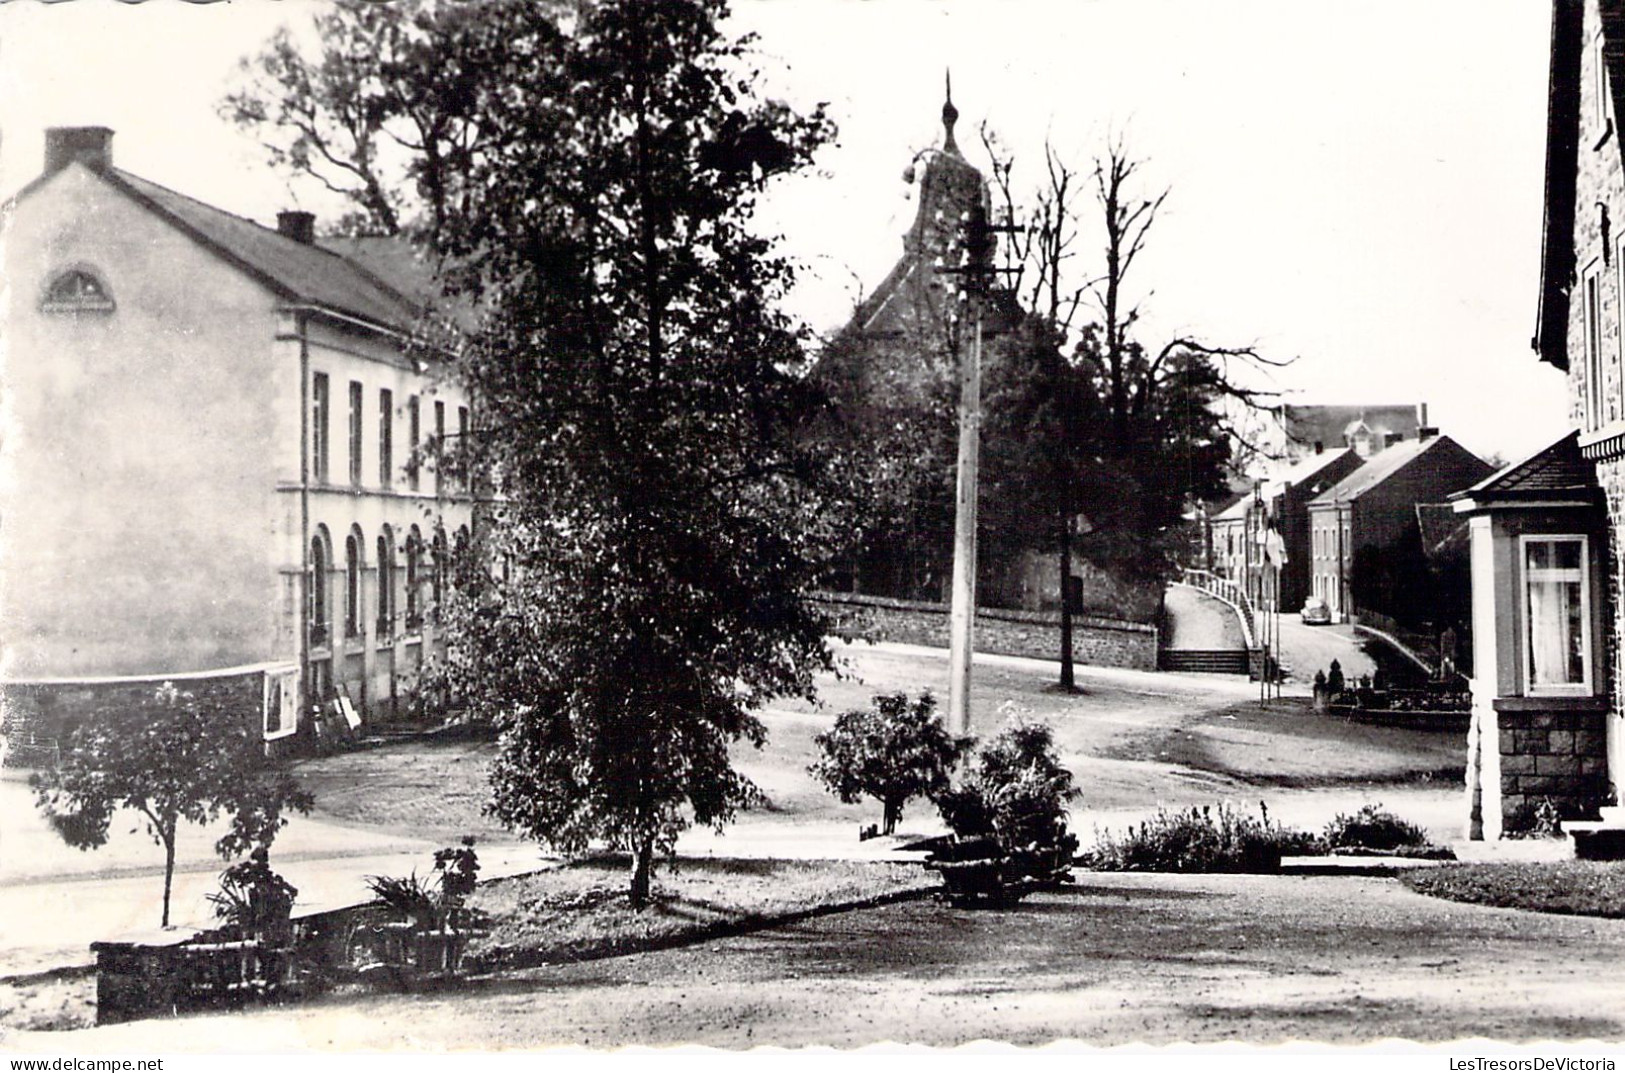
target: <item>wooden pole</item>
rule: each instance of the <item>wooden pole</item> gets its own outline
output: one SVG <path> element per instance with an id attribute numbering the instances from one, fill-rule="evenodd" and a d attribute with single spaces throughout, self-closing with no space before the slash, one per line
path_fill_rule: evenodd
<path id="1" fill-rule="evenodd" d="M 962 367 L 960 421 L 957 476 L 955 540 L 950 617 L 950 687 L 947 725 L 950 733 L 962 736 L 970 732 L 969 700 L 976 600 L 976 546 L 980 408 L 980 364 L 982 340 L 982 317 L 977 309 L 972 347 Z"/>

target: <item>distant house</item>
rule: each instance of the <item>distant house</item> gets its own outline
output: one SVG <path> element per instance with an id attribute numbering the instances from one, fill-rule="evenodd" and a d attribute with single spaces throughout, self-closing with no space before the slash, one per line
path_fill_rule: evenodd
<path id="1" fill-rule="evenodd" d="M 1360 406 L 1340 405 L 1306 405 L 1288 404 L 1282 410 L 1282 421 L 1286 435 L 1286 451 L 1289 457 L 1296 459 L 1322 452 L 1350 449 L 1363 458 L 1368 458 L 1394 444 L 1418 439 L 1427 427 L 1426 404 L 1415 406 L 1404 404 Z"/>
<path id="2" fill-rule="evenodd" d="M 1218 572 L 1239 583 L 1256 604 L 1273 604 L 1283 610 L 1301 609 L 1309 593 L 1310 563 L 1309 502 L 1363 465 L 1363 459 L 1350 448 L 1313 454 L 1280 468 L 1260 484 L 1256 495 L 1250 493 L 1214 517 L 1211 523 L 1212 553 Z"/>
<path id="3" fill-rule="evenodd" d="M 1492 472 L 1492 467 L 1445 435 L 1431 435 L 1388 447 L 1308 503 L 1310 588 L 1339 619 L 1391 622 L 1431 618 L 1425 561 L 1416 506 L 1420 504 L 1443 502 L 1450 494 L 1473 484 Z"/>
<path id="4" fill-rule="evenodd" d="M 1618 819 L 1597 820 L 1599 806 L 1617 804 L 1625 778 L 1625 679 L 1619 665 L 1625 609 L 1619 594 L 1619 565 L 1625 525 L 1625 373 L 1621 353 L 1625 274 L 1625 174 L 1619 117 L 1625 116 L 1625 8 L 1615 0 L 1553 0 L 1541 279 L 1534 346 L 1541 360 L 1566 373 L 1571 434 L 1469 488 L 1454 503 L 1470 523 L 1474 632 L 1473 718 L 1468 741 L 1469 835 L 1490 840 L 1534 826 L 1542 810 L 1620 829 Z"/>
<path id="5" fill-rule="evenodd" d="M 425 307 L 384 277 L 391 259 L 373 242 L 371 268 L 321 243 L 310 213 L 288 212 L 267 228 L 115 167 L 110 129 L 62 128 L 47 132 L 45 171 L 7 206 L 5 235 L 7 424 L 0 452 L 5 478 L 5 541 L 0 541 L 6 697 L 13 714 L 44 705 L 65 721 L 96 690 L 163 681 L 226 682 L 272 740 L 309 730 L 311 712 L 342 707 L 359 719 L 385 718 L 410 702 L 421 665 L 446 641 L 437 618 L 452 550 L 470 534 L 473 501 L 466 483 L 422 456 L 431 441 L 457 442 L 471 432 L 471 405 L 444 350 L 418 345 Z"/>

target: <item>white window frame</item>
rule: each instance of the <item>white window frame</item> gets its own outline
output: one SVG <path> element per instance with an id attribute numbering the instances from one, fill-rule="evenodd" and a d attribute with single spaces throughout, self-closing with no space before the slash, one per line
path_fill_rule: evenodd
<path id="1" fill-rule="evenodd" d="M 1521 670 L 1526 696 L 1590 696 L 1593 692 L 1595 654 L 1592 624 L 1593 606 L 1589 539 L 1585 534 L 1569 533 L 1519 535 L 1517 544 L 1518 600 Z M 1533 679 L 1533 659 L 1529 599 L 1529 580 L 1527 549 L 1531 543 L 1579 542 L 1580 548 L 1580 575 L 1582 650 L 1582 681 L 1578 683 L 1536 683 Z"/>

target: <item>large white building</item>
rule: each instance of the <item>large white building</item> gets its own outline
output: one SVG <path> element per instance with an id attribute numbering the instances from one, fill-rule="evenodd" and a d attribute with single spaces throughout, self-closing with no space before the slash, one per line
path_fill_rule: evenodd
<path id="1" fill-rule="evenodd" d="M 464 484 L 438 472 L 430 446 L 468 434 L 471 411 L 445 351 L 420 344 L 425 309 L 411 294 L 405 248 L 320 242 L 309 213 L 282 213 L 273 228 L 233 215 L 116 168 L 106 128 L 60 128 L 47 132 L 46 169 L 6 207 L 4 238 L 4 439 L 0 446 L 0 636 L 13 725 L 43 710 L 73 718 L 73 698 L 188 674 L 258 697 L 268 739 L 297 733 L 315 710 L 339 711 L 342 696 L 365 718 L 400 712 L 426 659 L 443 641 L 436 622 L 450 555 L 472 526 L 472 498 Z"/>

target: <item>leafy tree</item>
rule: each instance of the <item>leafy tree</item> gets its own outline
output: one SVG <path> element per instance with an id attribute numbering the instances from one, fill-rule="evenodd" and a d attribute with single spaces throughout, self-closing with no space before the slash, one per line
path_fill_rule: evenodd
<path id="1" fill-rule="evenodd" d="M 216 851 L 228 858 L 256 846 L 268 846 L 285 822 L 284 809 L 308 813 L 313 800 L 287 772 L 266 766 L 258 740 L 235 707 L 217 698 L 182 692 L 167 682 L 144 702 L 100 714 L 70 734 L 60 766 L 31 776 L 37 803 L 65 842 L 84 851 L 105 845 L 114 812 L 126 807 L 144 816 L 149 834 L 165 851 L 162 926 L 169 926 L 177 830 L 182 821 L 203 825 L 226 815 L 232 826 L 216 843 Z"/>
<path id="2" fill-rule="evenodd" d="M 751 710 L 776 695 L 811 695 L 814 674 L 830 665 L 824 617 L 807 601 L 837 520 L 822 460 L 792 436 L 793 415 L 809 405 L 799 333 L 775 308 L 792 270 L 749 225 L 755 200 L 773 178 L 803 165 L 831 132 L 827 120 L 756 98 L 748 45 L 722 37 L 720 0 L 606 0 L 581 7 L 541 64 L 531 47 L 497 48 L 481 55 L 480 122 L 486 150 L 469 171 L 467 203 L 452 210 L 440 235 L 466 289 L 481 295 L 488 317 L 465 351 L 464 372 L 481 405 L 476 424 L 475 461 L 501 487 L 461 579 L 445 682 L 457 699 L 494 719 L 500 735 L 491 809 L 506 824 L 570 853 L 597 839 L 631 852 L 630 901 L 648 900 L 653 862 L 691 822 L 721 827 L 758 793 L 730 764 L 732 742 L 762 743 L 766 731 Z M 547 37 L 538 29 L 514 37 L 531 43 Z"/>
<path id="3" fill-rule="evenodd" d="M 951 737 L 936 712 L 936 700 L 928 691 L 911 704 L 905 692 L 876 695 L 867 709 L 852 709 L 840 715 L 831 731 L 814 736 L 822 755 L 808 770 L 844 802 L 853 803 L 868 795 L 880 801 L 883 808 L 882 833 L 893 834 L 907 801 L 920 796 L 933 797 L 948 788 L 950 771 L 972 745 L 972 739 Z"/>
<path id="4" fill-rule="evenodd" d="M 220 115 L 262 143 L 273 166 L 345 198 L 354 208 L 338 225 L 340 232 L 419 236 L 437 242 L 450 213 L 467 211 L 475 194 L 468 180 L 489 147 L 482 109 L 504 89 L 496 75 L 508 58 L 527 55 L 540 71 L 551 71 L 561 34 L 554 17 L 570 5 L 546 0 L 485 0 L 451 3 L 428 0 L 337 0 L 313 18 L 315 55 L 307 55 L 295 33 L 281 28 L 258 55 L 242 60 L 240 85 L 220 102 Z"/>

